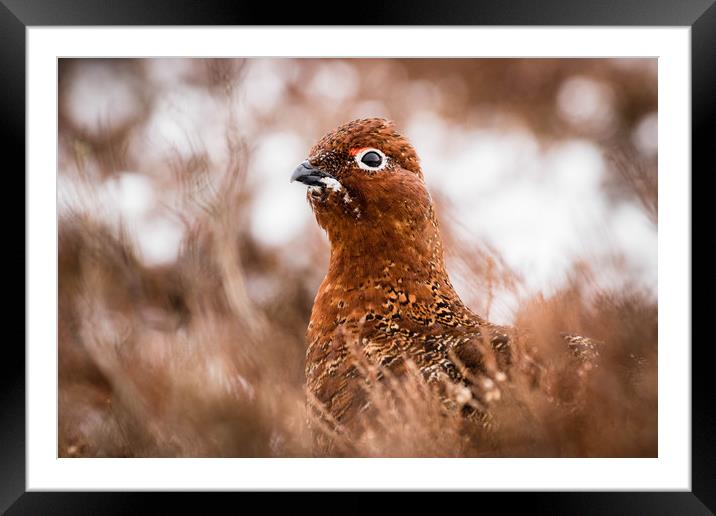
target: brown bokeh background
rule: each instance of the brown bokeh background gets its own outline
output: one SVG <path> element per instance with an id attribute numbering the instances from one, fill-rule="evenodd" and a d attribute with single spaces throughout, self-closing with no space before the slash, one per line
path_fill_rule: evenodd
<path id="1" fill-rule="evenodd" d="M 565 403 L 552 403 L 518 383 L 497 409 L 497 430 L 487 438 L 466 441 L 433 420 L 395 416 L 395 430 L 358 446 L 360 456 L 656 456 L 656 362 L 657 101 L 656 60 L 611 59 L 85 59 L 59 61 L 59 456 L 310 456 L 303 389 L 303 338 L 314 296 L 327 267 L 328 243 L 313 219 L 302 189 L 287 178 L 319 136 L 354 117 L 390 117 L 417 148 L 441 222 L 451 276 L 468 306 L 498 322 L 528 327 L 539 335 L 562 331 L 579 332 L 602 341 L 602 362 L 576 398 L 569 364 L 549 353 L 555 344 L 547 338 L 538 341 L 556 378 L 552 394 Z"/>

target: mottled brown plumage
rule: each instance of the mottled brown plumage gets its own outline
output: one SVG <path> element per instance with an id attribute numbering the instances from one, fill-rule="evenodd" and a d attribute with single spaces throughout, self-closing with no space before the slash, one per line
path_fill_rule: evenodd
<path id="1" fill-rule="evenodd" d="M 309 185 L 307 197 L 319 224 L 327 232 L 331 245 L 330 266 L 316 296 L 307 333 L 306 377 L 309 392 L 325 410 L 327 418 L 347 428 L 359 428 L 359 415 L 370 411 L 365 386 L 367 379 L 359 363 L 364 359 L 379 368 L 378 380 L 383 373 L 397 375 L 404 373 L 406 360 L 414 361 L 425 380 L 439 388 L 447 403 L 472 414 L 485 415 L 480 408 L 499 395 L 496 382 L 507 377 L 520 338 L 514 330 L 492 324 L 467 308 L 455 291 L 446 272 L 438 223 L 416 152 L 409 142 L 397 132 L 391 122 L 381 119 L 361 119 L 345 124 L 323 138 L 311 149 L 308 159 L 295 170 L 292 179 Z M 468 387 L 471 396 L 451 397 L 445 382 Z"/>

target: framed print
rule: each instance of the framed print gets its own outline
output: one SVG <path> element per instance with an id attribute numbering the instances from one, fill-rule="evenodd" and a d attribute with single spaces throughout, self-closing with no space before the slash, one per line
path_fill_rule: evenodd
<path id="1" fill-rule="evenodd" d="M 82 2 L 10 2 L 2 7 L 7 143 L 26 171 L 26 349 L 15 346 L 6 363 L 3 506 L 10 514 L 106 511 L 107 504 L 142 505 L 138 493 L 85 494 L 62 491 L 530 491 L 519 498 L 533 506 L 547 503 L 565 513 L 635 512 L 708 514 L 714 508 L 712 406 L 708 397 L 706 348 L 691 343 L 691 168 L 707 160 L 706 130 L 713 122 L 716 8 L 708 1 L 642 7 L 625 3 L 564 9 L 556 3 L 535 7 L 456 4 L 454 10 L 429 6 L 418 15 L 384 7 L 373 13 L 382 23 L 366 26 L 254 10 L 251 15 L 207 4 L 101 6 Z"/>

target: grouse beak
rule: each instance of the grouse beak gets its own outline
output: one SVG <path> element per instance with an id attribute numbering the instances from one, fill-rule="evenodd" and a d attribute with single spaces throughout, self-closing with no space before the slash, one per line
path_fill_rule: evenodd
<path id="1" fill-rule="evenodd" d="M 331 184 L 336 184 L 337 182 L 335 178 L 329 174 L 311 165 L 309 161 L 307 160 L 296 167 L 291 176 L 290 182 L 298 181 L 308 186 L 314 186 L 325 187 Z"/>

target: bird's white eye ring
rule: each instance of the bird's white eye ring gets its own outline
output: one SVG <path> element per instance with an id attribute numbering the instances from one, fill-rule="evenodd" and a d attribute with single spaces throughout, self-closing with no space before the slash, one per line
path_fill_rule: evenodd
<path id="1" fill-rule="evenodd" d="M 386 165 L 388 159 L 382 151 L 374 148 L 364 148 L 359 150 L 355 155 L 356 162 L 361 169 L 372 171 L 382 170 Z"/>

